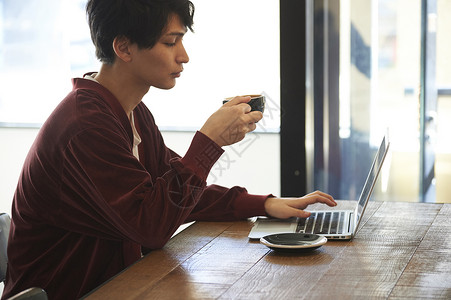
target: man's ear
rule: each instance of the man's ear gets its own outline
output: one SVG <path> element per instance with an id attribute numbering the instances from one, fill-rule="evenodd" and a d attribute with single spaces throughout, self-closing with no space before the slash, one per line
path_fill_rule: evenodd
<path id="1" fill-rule="evenodd" d="M 118 58 L 125 62 L 130 62 L 131 60 L 131 53 L 130 48 L 131 44 L 129 39 L 127 37 L 123 36 L 117 36 L 113 41 L 113 49 L 115 53 Z"/>

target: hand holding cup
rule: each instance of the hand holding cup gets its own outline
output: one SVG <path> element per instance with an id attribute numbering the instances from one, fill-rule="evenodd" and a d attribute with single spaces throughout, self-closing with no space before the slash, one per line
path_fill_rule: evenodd
<path id="1" fill-rule="evenodd" d="M 256 124 L 263 116 L 262 112 L 257 110 L 251 111 L 251 106 L 247 104 L 251 100 L 251 96 L 238 96 L 229 100 L 219 109 L 215 113 L 211 115 L 200 130 L 200 131 L 211 139 L 220 146 L 224 146 L 233 144 L 242 140 L 248 132 L 250 132 L 256 129 Z"/>

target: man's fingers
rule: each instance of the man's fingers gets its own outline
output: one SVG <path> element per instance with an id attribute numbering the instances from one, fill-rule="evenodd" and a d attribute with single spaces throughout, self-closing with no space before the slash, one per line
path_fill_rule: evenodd
<path id="1" fill-rule="evenodd" d="M 246 114 L 247 119 L 248 117 L 249 119 L 249 123 L 256 123 L 262 119 L 263 118 L 263 114 L 259 111 L 253 111 Z"/>
<path id="2" fill-rule="evenodd" d="M 330 206 L 335 206 L 338 204 L 337 203 L 333 198 L 332 196 L 326 193 L 319 191 L 315 191 L 315 192 L 308 194 L 302 198 L 308 199 L 309 204 L 314 204 L 312 203 L 320 202 L 326 204 L 327 204 Z"/>
<path id="3" fill-rule="evenodd" d="M 231 106 L 236 105 L 242 103 L 248 103 L 251 99 L 251 97 L 249 96 L 237 96 L 231 99 L 222 106 Z"/>
<path id="4" fill-rule="evenodd" d="M 330 206 L 334 206 L 337 204 L 330 195 L 324 193 L 318 192 L 314 192 L 301 198 L 285 198 L 269 197 L 265 202 L 265 210 L 267 214 L 273 217 L 283 219 L 291 217 L 308 218 L 311 214 L 310 212 L 304 211 L 310 204 L 319 203 L 324 203 Z"/>
<path id="5" fill-rule="evenodd" d="M 320 192 L 317 191 L 306 195 L 300 198 L 297 198 L 295 202 L 299 209 L 304 209 L 308 206 L 312 204 L 318 203 L 322 203 L 332 207 L 337 205 L 336 201 L 330 195 Z"/>
<path id="6" fill-rule="evenodd" d="M 311 216 L 311 213 L 289 205 L 284 206 L 284 207 L 279 209 L 277 213 L 275 213 L 275 217 L 284 219 L 292 217 L 303 218 L 307 218 Z"/>
<path id="7" fill-rule="evenodd" d="M 297 210 L 298 217 L 301 218 L 307 218 L 311 216 L 311 213 L 303 210 Z"/>

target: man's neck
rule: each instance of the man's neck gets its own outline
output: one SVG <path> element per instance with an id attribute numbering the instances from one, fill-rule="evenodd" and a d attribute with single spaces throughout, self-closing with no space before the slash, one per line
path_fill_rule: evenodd
<path id="1" fill-rule="evenodd" d="M 148 92 L 149 88 L 148 86 L 144 86 L 137 84 L 133 79 L 133 75 L 121 69 L 121 67 L 117 65 L 111 65 L 103 64 L 99 72 L 95 75 L 95 80 L 110 91 L 118 100 L 122 106 L 127 116 L 130 116 L 135 107 L 141 102 L 144 95 Z"/>

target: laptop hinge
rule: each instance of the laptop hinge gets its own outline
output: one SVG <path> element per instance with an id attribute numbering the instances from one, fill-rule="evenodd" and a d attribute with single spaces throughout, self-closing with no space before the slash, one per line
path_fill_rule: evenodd
<path id="1" fill-rule="evenodd" d="M 352 233 L 354 229 L 355 223 L 353 219 L 354 219 L 354 214 L 356 213 L 352 212 L 349 215 L 348 230 L 349 233 Z"/>

